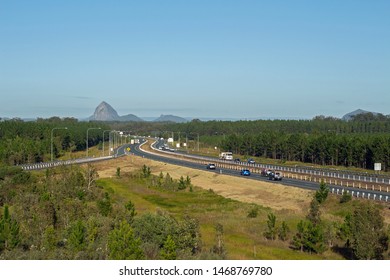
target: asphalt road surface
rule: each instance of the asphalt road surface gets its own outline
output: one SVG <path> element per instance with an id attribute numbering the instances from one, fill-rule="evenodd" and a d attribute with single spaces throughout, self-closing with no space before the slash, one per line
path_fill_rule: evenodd
<path id="1" fill-rule="evenodd" d="M 118 156 L 128 153 L 127 148 L 130 148 L 131 153 L 137 156 L 153 160 L 200 170 L 233 176 L 238 176 L 250 180 L 266 181 L 271 183 L 275 182 L 259 174 L 253 173 L 249 176 L 244 176 L 240 175 L 240 171 L 231 169 L 218 167 L 214 170 L 206 169 L 206 165 L 203 163 L 185 160 L 177 157 L 175 158 L 164 156 L 162 155 L 176 152 L 152 153 L 144 151 L 141 147 L 145 140 L 142 140 L 140 144 L 128 145 L 121 147 L 118 151 Z M 348 187 L 348 188 L 331 184 L 329 187 L 332 193 L 341 195 L 343 191 L 348 190 L 351 195 L 362 198 L 386 202 L 390 202 L 390 194 L 386 192 L 375 191 L 363 189 Z M 319 187 L 319 183 L 289 178 L 283 178 L 283 181 L 275 181 L 279 184 L 311 190 L 317 190 Z M 157 147 L 162 144 L 157 141 L 154 145 Z M 195 160 L 200 157 L 194 156 Z"/>

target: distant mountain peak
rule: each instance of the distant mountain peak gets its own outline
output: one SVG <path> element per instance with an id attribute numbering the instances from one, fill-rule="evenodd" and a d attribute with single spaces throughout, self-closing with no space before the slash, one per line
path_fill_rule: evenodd
<path id="1" fill-rule="evenodd" d="M 96 108 L 94 113 L 89 119 L 89 120 L 100 121 L 144 121 L 133 114 L 129 114 L 124 116 L 119 116 L 117 112 L 111 105 L 104 101 L 103 100 Z"/>
<path id="2" fill-rule="evenodd" d="M 158 122 L 170 122 L 181 123 L 188 122 L 188 120 L 184 119 L 184 118 L 172 115 L 165 115 L 161 114 L 161 116 L 155 120 L 153 121 Z"/>
<path id="3" fill-rule="evenodd" d="M 119 120 L 120 117 L 119 116 L 115 109 L 110 105 L 107 102 L 103 101 L 97 106 L 94 113 L 90 118 L 90 120 L 103 121 L 112 121 Z"/>
<path id="4" fill-rule="evenodd" d="M 373 115 L 377 115 L 379 113 L 367 111 L 362 109 L 358 109 L 354 111 L 346 114 L 342 117 L 342 120 L 347 121 L 351 120 L 354 117 L 361 114 L 372 113 Z"/>

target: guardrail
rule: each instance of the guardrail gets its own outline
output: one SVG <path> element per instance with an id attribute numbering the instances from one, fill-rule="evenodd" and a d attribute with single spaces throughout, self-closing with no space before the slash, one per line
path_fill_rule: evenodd
<path id="1" fill-rule="evenodd" d="M 156 141 L 151 144 L 151 148 L 155 151 L 177 158 L 185 158 L 188 160 L 197 162 L 201 164 L 214 163 L 217 167 L 222 168 L 236 170 L 240 170 L 244 168 L 249 169 L 251 173 L 260 174 L 263 169 L 270 169 L 283 172 L 284 177 L 293 179 L 320 183 L 322 180 L 327 184 L 332 186 L 331 191 L 335 194 L 341 194 L 345 191 L 350 192 L 352 196 L 384 201 L 388 202 L 390 197 L 386 194 L 389 193 L 390 180 L 384 178 L 361 176 L 362 175 L 341 174 L 334 172 L 315 170 L 309 170 L 296 167 L 296 168 L 262 164 L 250 164 L 246 162 L 236 162 L 201 156 L 185 154 L 176 154 L 173 152 L 160 150 L 155 147 Z M 154 154 L 141 148 L 141 147 L 148 142 L 144 142 L 140 147 L 144 153 Z M 369 192 L 383 192 L 383 194 L 373 194 Z M 351 189 L 359 189 L 357 190 L 349 190 Z"/>
<path id="2" fill-rule="evenodd" d="M 69 160 L 62 161 L 44 162 L 37 163 L 31 164 L 27 164 L 19 165 L 22 169 L 27 171 L 32 170 L 38 170 L 42 169 L 51 168 L 68 165 L 77 164 L 81 164 L 100 161 L 107 160 L 117 157 L 115 156 L 104 156 L 106 157 L 88 158 L 84 158 Z"/>

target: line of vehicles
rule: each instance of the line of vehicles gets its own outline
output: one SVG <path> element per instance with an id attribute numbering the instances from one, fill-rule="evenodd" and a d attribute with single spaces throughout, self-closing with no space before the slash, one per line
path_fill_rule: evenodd
<path id="1" fill-rule="evenodd" d="M 242 161 L 238 158 L 233 159 L 235 158 L 233 158 L 233 153 L 231 152 L 222 152 L 221 154 L 220 152 L 219 159 L 230 161 L 234 161 L 235 163 L 239 163 Z M 255 160 L 254 160 L 251 158 L 250 157 L 247 161 L 247 163 L 251 164 L 255 164 Z"/>
<path id="2" fill-rule="evenodd" d="M 158 149 L 164 151 L 168 151 L 173 152 L 177 151 L 173 148 L 169 147 L 169 145 L 165 144 L 164 145 L 159 147 Z"/>
<path id="3" fill-rule="evenodd" d="M 261 176 L 268 177 L 269 180 L 280 181 L 282 180 L 283 176 L 281 172 L 269 169 L 262 169 L 261 172 Z M 242 161 L 238 158 L 233 159 L 233 153 L 231 152 L 221 152 L 219 156 L 220 159 L 230 161 L 234 161 L 235 163 L 239 163 Z M 240 175 L 245 176 L 250 176 L 251 174 L 250 170 L 246 168 L 240 171 Z M 207 169 L 216 169 L 215 164 L 211 163 L 207 165 Z M 254 160 L 250 158 L 247 161 L 248 164 L 255 164 Z"/>
<path id="4" fill-rule="evenodd" d="M 278 171 L 262 168 L 260 175 L 264 177 L 268 177 L 269 180 L 277 181 L 281 181 L 283 177 L 282 173 Z M 249 176 L 251 175 L 251 171 L 249 169 L 245 168 L 241 170 L 240 171 L 240 175 L 245 176 Z M 233 153 L 221 153 L 220 158 L 222 157 L 227 160 L 227 158 L 231 158 L 232 159 L 228 159 L 233 161 L 232 154 Z M 206 165 L 206 169 L 211 170 L 215 170 L 217 166 L 213 163 L 209 163 L 207 164 Z M 248 163 L 252 164 L 256 163 L 251 158 L 249 161 L 248 159 Z M 237 162 L 239 161 L 234 161 Z"/>
<path id="5" fill-rule="evenodd" d="M 260 174 L 264 177 L 268 177 L 269 180 L 277 181 L 281 181 L 283 177 L 282 173 L 279 171 L 277 171 L 269 169 L 262 169 Z M 245 176 L 249 176 L 251 175 L 251 171 L 249 169 L 243 168 L 245 169 L 240 170 L 240 175 Z M 214 163 L 210 163 L 206 165 L 206 169 L 213 170 L 217 169 L 216 168 L 216 166 Z"/>
<path id="6" fill-rule="evenodd" d="M 264 177 L 268 177 L 269 180 L 277 181 L 281 181 L 283 177 L 281 172 L 268 169 L 262 169 L 261 173 L 259 174 Z M 250 176 L 251 174 L 251 173 L 249 169 L 242 169 L 240 172 L 241 175 L 244 176 Z"/>
<path id="7" fill-rule="evenodd" d="M 268 177 L 269 180 L 280 181 L 283 177 L 281 172 L 267 169 L 262 169 L 261 172 L 261 176 Z M 219 158 L 223 160 L 232 161 L 236 163 L 241 163 L 241 160 L 238 158 L 234 159 L 233 157 L 233 153 L 231 152 L 224 152 L 220 153 Z M 251 176 L 251 171 L 247 168 L 245 168 L 240 171 L 240 175 L 245 176 Z M 166 144 L 163 145 L 159 147 L 159 149 L 165 151 L 169 151 L 174 152 L 175 150 L 171 148 Z M 210 163 L 206 164 L 206 169 L 211 170 L 215 170 L 216 168 L 216 164 L 214 163 Z M 255 164 L 254 160 L 250 158 L 247 161 L 248 164 Z"/>

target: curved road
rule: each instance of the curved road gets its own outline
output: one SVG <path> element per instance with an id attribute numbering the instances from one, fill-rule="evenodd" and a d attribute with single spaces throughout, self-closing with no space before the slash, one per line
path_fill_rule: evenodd
<path id="1" fill-rule="evenodd" d="M 118 156 L 130 153 L 127 149 L 129 147 L 132 154 L 153 160 L 186 167 L 222 174 L 233 176 L 241 176 L 239 171 L 226 168 L 219 167 L 215 170 L 207 170 L 204 164 L 178 158 L 174 158 L 161 155 L 160 154 L 147 152 L 141 149 L 141 146 L 147 142 L 143 139 L 140 144 L 130 144 L 122 146 L 118 150 Z M 352 196 L 362 198 L 385 202 L 390 202 L 390 193 L 363 189 L 348 187 L 349 188 L 334 185 L 330 185 L 330 191 L 335 194 L 340 194 L 347 189 Z M 283 180 L 276 182 L 280 184 L 312 190 L 317 190 L 319 187 L 319 183 L 289 178 L 283 178 Z M 264 181 L 272 183 L 273 181 L 268 180 L 268 177 L 264 177 L 259 174 L 252 173 L 251 176 L 246 176 L 245 179 Z M 194 158 L 198 158 L 195 155 Z"/>

